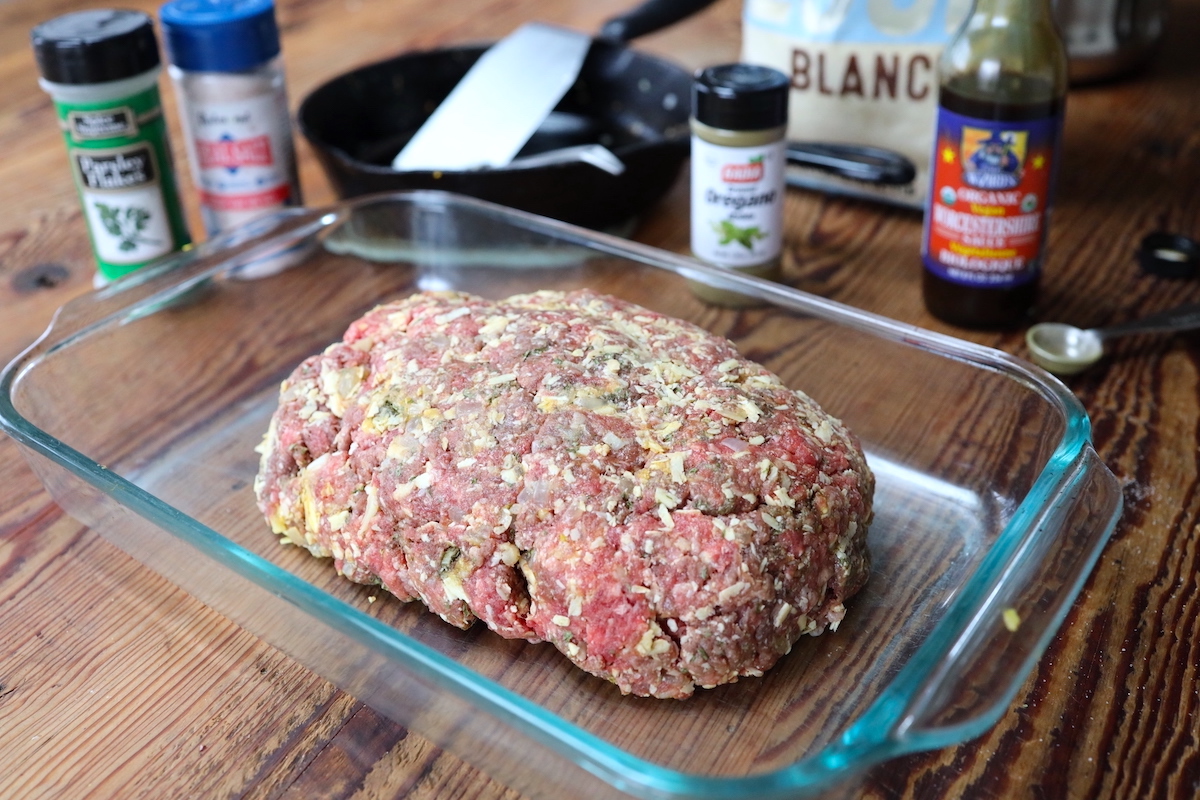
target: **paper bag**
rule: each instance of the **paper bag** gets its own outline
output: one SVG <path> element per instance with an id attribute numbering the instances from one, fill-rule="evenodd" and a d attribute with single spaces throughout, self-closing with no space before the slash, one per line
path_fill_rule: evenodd
<path id="1" fill-rule="evenodd" d="M 905 186 L 879 186 L 853 181 L 809 168 L 788 166 L 788 183 L 834 193 L 866 197 L 906 206 L 922 208 L 927 189 L 938 91 L 937 61 L 942 49 L 970 10 L 971 0 L 746 0 L 743 12 L 743 61 L 775 67 L 790 77 L 788 139 L 792 141 L 861 144 L 893 150 L 909 158 L 917 168 L 915 180 Z"/>

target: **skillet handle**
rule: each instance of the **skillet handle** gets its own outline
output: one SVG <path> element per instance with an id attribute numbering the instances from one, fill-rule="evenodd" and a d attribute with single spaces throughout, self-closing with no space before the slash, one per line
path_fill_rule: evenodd
<path id="1" fill-rule="evenodd" d="M 619 43 L 628 41 L 664 28 L 697 13 L 712 4 L 715 0 L 648 0 L 635 8 L 604 23 L 597 38 Z"/>
<path id="2" fill-rule="evenodd" d="M 848 179 L 883 185 L 904 185 L 912 182 L 916 174 L 915 166 L 908 158 L 896 152 L 871 146 L 827 143 L 789 142 L 786 149 L 787 162 L 832 173 Z"/>

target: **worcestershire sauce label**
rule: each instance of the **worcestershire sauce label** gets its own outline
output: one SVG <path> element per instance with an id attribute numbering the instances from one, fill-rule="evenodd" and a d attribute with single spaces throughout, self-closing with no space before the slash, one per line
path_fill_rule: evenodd
<path id="1" fill-rule="evenodd" d="M 936 275 L 959 284 L 995 288 L 1013 287 L 1035 279 L 1040 268 L 1053 166 L 1061 116 L 1019 121 L 992 121 L 969 117 L 939 108 L 932 164 L 933 178 L 925 222 L 923 257 L 925 266 Z"/>
<path id="2" fill-rule="evenodd" d="M 175 186 L 157 86 L 138 94 L 105 103 L 56 103 L 74 177 L 88 227 L 99 271 L 105 280 L 113 280 L 155 259 L 180 249 L 190 241 Z"/>

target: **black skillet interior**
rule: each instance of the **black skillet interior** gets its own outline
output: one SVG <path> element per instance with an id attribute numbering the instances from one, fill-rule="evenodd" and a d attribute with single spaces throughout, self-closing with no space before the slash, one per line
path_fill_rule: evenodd
<path id="1" fill-rule="evenodd" d="M 595 228 L 614 228 L 642 212 L 670 188 L 689 152 L 688 118 L 691 75 L 676 65 L 604 40 L 594 40 L 579 78 L 522 154 L 576 144 L 601 142 L 625 162 L 626 171 L 617 177 L 582 162 L 525 168 L 511 168 L 458 172 L 396 172 L 389 167 L 393 157 L 486 49 L 486 45 L 409 53 L 353 71 L 320 86 L 300 104 L 298 124 L 313 147 L 342 198 L 379 191 L 430 188 L 459 192 Z"/>

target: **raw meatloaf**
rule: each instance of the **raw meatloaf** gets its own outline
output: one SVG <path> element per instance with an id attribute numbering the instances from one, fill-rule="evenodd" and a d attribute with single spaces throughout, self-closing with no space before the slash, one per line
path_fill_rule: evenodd
<path id="1" fill-rule="evenodd" d="M 805 394 L 786 388 L 772 372 L 739 356 L 731 343 L 688 323 L 592 292 L 540 292 L 495 302 L 460 293 L 426 293 L 378 307 L 351 325 L 343 340 L 303 362 L 282 386 L 280 402 L 263 443 L 256 491 L 261 509 L 283 541 L 333 559 L 338 572 L 354 581 L 380 584 L 402 600 L 419 599 L 449 623 L 466 628 L 478 618 L 502 636 L 551 642 L 577 665 L 635 695 L 677 698 L 769 669 L 800 636 L 838 627 L 846 601 L 868 578 L 867 534 L 874 480 L 855 438 Z"/>

